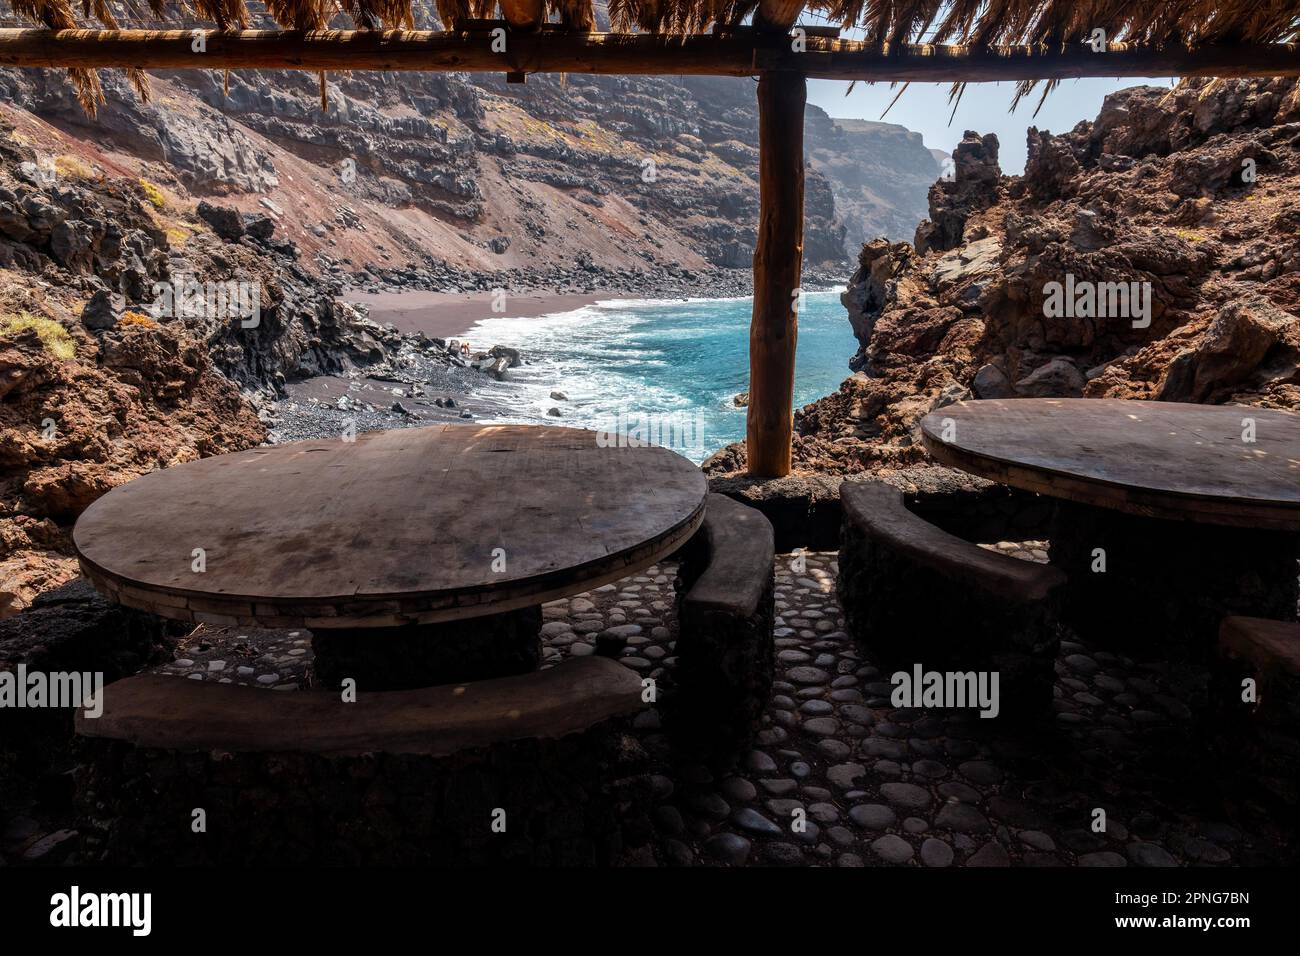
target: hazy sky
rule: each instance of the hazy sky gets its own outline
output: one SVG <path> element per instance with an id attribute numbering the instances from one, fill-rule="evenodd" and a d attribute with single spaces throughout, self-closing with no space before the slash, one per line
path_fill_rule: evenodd
<path id="1" fill-rule="evenodd" d="M 1015 113 L 1007 112 L 1014 95 L 1014 83 L 971 83 L 966 89 L 950 126 L 952 107 L 948 100 L 949 84 L 913 83 L 883 119 L 922 133 L 926 146 L 951 152 L 967 129 L 997 134 L 1000 144 L 1000 161 L 1005 174 L 1022 173 L 1026 155 L 1026 129 L 1033 125 L 1060 134 L 1084 119 L 1094 119 L 1106 95 L 1118 89 L 1145 84 L 1169 87 L 1169 78 L 1129 78 L 1121 80 L 1090 78 L 1065 81 L 1049 95 L 1037 117 L 1032 116 L 1040 94 L 1032 94 L 1021 102 Z M 849 96 L 844 95 L 849 84 L 841 81 L 815 80 L 809 81 L 809 100 L 833 116 L 877 120 L 898 91 L 885 83 L 870 85 L 858 82 Z"/>

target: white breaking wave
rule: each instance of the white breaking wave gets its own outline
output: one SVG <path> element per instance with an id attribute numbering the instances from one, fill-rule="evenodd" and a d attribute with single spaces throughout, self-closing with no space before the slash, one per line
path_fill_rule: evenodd
<path id="1" fill-rule="evenodd" d="M 485 382 L 478 391 L 504 411 L 478 419 L 486 423 L 544 423 L 603 430 L 627 415 L 702 414 L 705 424 L 705 455 L 743 436 L 746 409 L 734 405 L 734 395 L 748 390 L 748 333 L 751 311 L 748 297 L 713 299 L 607 299 L 569 311 L 533 317 L 496 316 L 479 321 L 464 337 L 476 345 L 501 345 L 519 349 L 526 363 L 509 371 L 507 382 Z M 806 293 L 801 311 L 800 358 L 796 378 L 796 401 L 799 405 L 835 390 L 848 373 L 847 360 L 857 348 L 836 291 Z M 551 392 L 564 393 L 564 399 L 552 399 Z M 547 414 L 557 408 L 559 417 Z"/>

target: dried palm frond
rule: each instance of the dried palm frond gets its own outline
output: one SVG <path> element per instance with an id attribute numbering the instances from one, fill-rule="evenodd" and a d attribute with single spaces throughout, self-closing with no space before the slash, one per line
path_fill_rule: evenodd
<path id="1" fill-rule="evenodd" d="M 76 27 L 76 21 L 71 8 L 65 0 L 11 0 L 11 6 L 16 15 L 28 17 L 41 23 L 51 29 L 71 29 Z"/>
<path id="2" fill-rule="evenodd" d="M 439 18 L 445 30 L 455 30 L 457 23 L 470 18 L 469 0 L 435 0 Z"/>
<path id="3" fill-rule="evenodd" d="M 950 42 L 985 46 L 1015 44 L 1056 46 L 1084 41 L 1098 28 L 1104 31 L 1109 41 L 1150 44 L 1185 43 L 1193 45 L 1221 42 L 1283 42 L 1295 38 L 1299 27 L 1294 0 L 1030 0 L 829 0 L 827 8 L 830 19 L 864 28 L 869 43 Z"/>
<path id="4" fill-rule="evenodd" d="M 94 17 L 108 29 L 118 29 L 117 21 L 105 0 L 83 0 L 83 16 L 87 18 Z"/>
<path id="5" fill-rule="evenodd" d="M 267 12 L 280 24 L 289 29 L 308 31 L 319 31 L 327 29 L 336 8 L 332 0 L 266 0 Z M 325 71 L 318 74 L 319 95 L 321 111 L 326 113 L 328 106 L 327 81 Z"/>
<path id="6" fill-rule="evenodd" d="M 715 0 L 715 21 L 728 26 L 738 26 L 747 18 L 752 16 L 758 8 L 759 0 Z"/>
<path id="7" fill-rule="evenodd" d="M 657 7 L 657 0 L 653 3 L 646 0 L 607 0 L 607 12 L 609 17 L 611 29 L 618 32 L 630 31 L 635 26 L 640 25 L 639 18 L 648 7 Z"/>
<path id="8" fill-rule="evenodd" d="M 879 119 L 883 120 L 884 118 L 899 100 L 903 94 L 910 86 L 910 82 L 903 82 L 898 91 L 882 113 Z M 853 84 L 850 84 L 850 89 L 852 88 Z"/>
<path id="9" fill-rule="evenodd" d="M 950 114 L 949 125 L 951 125 L 963 95 L 967 86 L 965 82 L 958 82 L 951 85 L 949 93 L 949 102 L 952 103 L 952 111 Z"/>
<path id="10" fill-rule="evenodd" d="M 592 0 L 547 0 L 546 6 L 548 11 L 559 15 L 561 25 L 570 30 L 589 32 L 595 30 L 595 20 Z"/>
<path id="11" fill-rule="evenodd" d="M 248 10 L 243 0 L 191 0 L 197 18 L 214 22 L 218 30 L 245 30 L 249 28 L 250 22 Z M 162 16 L 164 12 L 158 8 L 163 4 L 154 7 L 156 15 Z"/>
<path id="12" fill-rule="evenodd" d="M 69 68 L 68 73 L 69 77 L 72 82 L 78 102 L 88 117 L 93 119 L 97 114 L 98 106 L 105 101 L 102 86 L 95 70 L 84 68 Z"/>
<path id="13" fill-rule="evenodd" d="M 99 21 L 106 29 L 118 29 L 118 22 L 106 0 L 83 0 L 83 15 L 88 18 L 93 17 Z M 148 103 L 150 99 L 150 89 L 149 78 L 143 70 L 136 68 L 127 68 L 126 73 L 128 80 L 142 102 Z M 102 102 L 103 98 L 101 94 L 98 101 Z"/>
<path id="14" fill-rule="evenodd" d="M 351 18 L 355 26 L 361 30 L 376 30 L 380 25 L 380 17 L 374 8 L 374 4 L 365 2 L 365 0 L 340 0 L 340 5 L 345 13 Z"/>
<path id="15" fill-rule="evenodd" d="M 414 16 L 410 0 L 338 0 L 344 12 L 348 14 L 359 29 L 369 30 L 382 29 L 414 29 Z M 478 0 L 478 2 L 487 2 L 490 9 L 492 0 Z"/>
<path id="16" fill-rule="evenodd" d="M 307 31 L 326 30 L 334 11 L 333 0 L 266 0 L 266 11 L 282 26 L 288 29 Z"/>
<path id="17" fill-rule="evenodd" d="M 66 0 L 11 0 L 11 6 L 16 15 L 30 17 L 52 30 L 76 29 L 77 24 L 71 8 Z M 79 103 L 88 116 L 93 118 L 97 113 L 98 105 L 104 101 L 102 86 L 95 70 L 84 68 L 72 68 L 67 71 Z"/>
<path id="18" fill-rule="evenodd" d="M 1110 41 L 1149 44 L 1265 43 L 1300 40 L 1300 24 L 1295 0 L 813 0 L 805 7 L 847 27 L 860 27 L 872 44 L 927 42 L 993 46 L 1012 44 L 1058 46 L 1081 42 L 1100 28 Z M 616 28 L 678 33 L 706 32 L 711 25 L 734 26 L 756 15 L 761 0 L 607 0 L 611 24 Z M 362 29 L 413 27 L 414 19 L 410 0 L 267 0 L 267 11 L 283 26 L 294 29 L 323 29 L 340 8 Z M 246 29 L 251 19 L 244 0 L 191 0 L 194 15 L 223 29 Z M 68 0 L 12 0 L 13 9 L 50 27 L 62 20 L 65 28 L 74 26 Z M 592 0 L 546 0 L 547 11 L 570 29 L 591 29 L 595 23 Z M 435 0 L 444 27 L 467 18 L 491 18 L 496 0 Z M 82 0 L 84 15 L 109 26 L 115 23 L 109 0 Z M 146 3 L 157 19 L 186 9 L 167 0 L 124 0 L 129 12 Z"/>
<path id="19" fill-rule="evenodd" d="M 868 45 L 888 45 L 895 52 L 910 43 L 951 43 L 978 48 L 1022 44 L 1056 52 L 1087 41 L 1100 29 L 1108 43 L 1132 43 L 1152 46 L 1295 42 L 1300 40 L 1297 0 L 812 0 L 806 8 L 848 28 L 861 28 Z M 760 0 L 606 0 L 611 24 L 616 31 L 641 31 L 684 35 L 737 27 L 761 15 Z M 266 11 L 284 28 L 309 31 L 326 29 L 336 12 L 345 12 L 360 30 L 415 28 L 411 0 L 266 0 Z M 118 19 L 135 20 L 145 5 L 157 20 L 190 13 L 222 30 L 248 29 L 251 19 L 245 0 L 192 0 L 188 7 L 165 0 L 81 0 L 77 7 L 85 17 L 114 28 Z M 10 0 L 14 12 L 53 29 L 77 28 L 71 0 Z M 596 26 L 592 0 L 544 0 L 545 14 L 569 30 L 590 31 Z M 453 30 L 467 19 L 495 17 L 497 0 L 433 0 L 444 29 Z M 81 102 L 91 114 L 103 95 L 94 70 L 70 71 Z M 1013 107 L 1033 90 L 1051 91 L 1058 84 L 1027 80 L 1017 84 Z M 785 22 L 789 0 L 767 4 L 772 17 Z M 127 73 L 142 96 L 147 94 L 147 79 L 138 70 Z"/>
<path id="20" fill-rule="evenodd" d="M 131 84 L 140 100 L 145 104 L 149 103 L 151 96 L 151 90 L 148 76 L 143 70 L 136 68 L 128 68 L 126 72 L 128 80 Z"/>

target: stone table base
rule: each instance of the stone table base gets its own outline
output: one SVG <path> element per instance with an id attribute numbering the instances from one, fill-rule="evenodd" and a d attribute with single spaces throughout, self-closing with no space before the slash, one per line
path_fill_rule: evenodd
<path id="1" fill-rule="evenodd" d="M 1208 661 L 1222 620 L 1231 614 L 1295 621 L 1300 590 L 1300 536 L 1290 533 L 1161 520 L 1063 502 L 1058 507 L 1050 543 L 1050 561 L 1068 574 L 1061 620 L 1087 640 L 1119 647 L 1159 649 L 1162 655 Z"/>
<path id="2" fill-rule="evenodd" d="M 359 629 L 313 630 L 314 659 L 312 685 L 336 690 L 347 677 L 355 680 L 359 690 L 397 690 L 505 676 L 536 670 L 540 663 L 542 614 L 539 606 L 499 614 L 437 624 Z"/>

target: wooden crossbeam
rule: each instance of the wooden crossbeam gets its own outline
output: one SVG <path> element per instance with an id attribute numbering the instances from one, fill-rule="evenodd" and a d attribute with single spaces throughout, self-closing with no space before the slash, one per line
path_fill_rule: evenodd
<path id="1" fill-rule="evenodd" d="M 1099 54 L 1083 46 L 1054 51 L 1022 46 L 992 49 L 939 45 L 881 46 L 808 35 L 805 52 L 795 52 L 787 37 L 756 32 L 678 37 L 650 34 L 511 32 L 504 52 L 493 49 L 494 36 L 483 32 L 377 31 L 121 31 L 0 29 L 0 66 L 171 69 L 260 69 L 428 71 L 747 76 L 775 70 L 795 71 L 810 78 L 871 81 L 972 82 L 1107 76 L 1300 76 L 1300 44 L 1217 45 L 1191 49 L 1178 45 L 1157 48 L 1115 43 Z"/>

